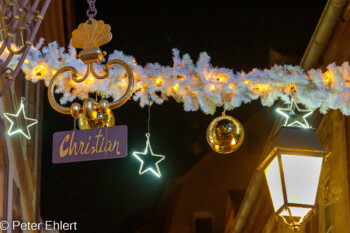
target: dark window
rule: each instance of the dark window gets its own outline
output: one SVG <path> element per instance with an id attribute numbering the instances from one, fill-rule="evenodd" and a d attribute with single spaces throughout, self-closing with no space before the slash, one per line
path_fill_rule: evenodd
<path id="1" fill-rule="evenodd" d="M 207 218 L 196 218 L 195 221 L 195 233 L 213 233 L 213 219 L 209 217 Z"/>

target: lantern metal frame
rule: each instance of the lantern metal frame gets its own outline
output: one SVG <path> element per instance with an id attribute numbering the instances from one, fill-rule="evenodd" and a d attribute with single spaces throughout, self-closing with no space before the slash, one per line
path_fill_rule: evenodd
<path id="1" fill-rule="evenodd" d="M 271 151 L 257 169 L 265 171 L 272 161 L 277 157 L 283 197 L 283 205 L 279 209 L 275 211 L 276 220 L 289 227 L 295 232 L 300 230 L 301 226 L 309 220 L 312 215 L 317 212 L 318 195 L 319 187 L 322 173 L 326 159 L 330 156 L 331 152 L 323 150 L 313 129 L 311 128 L 307 129 L 296 127 L 290 127 L 282 126 L 280 130 L 273 136 L 272 141 L 272 145 L 273 149 Z M 289 203 L 288 200 L 282 158 L 282 154 L 286 155 L 290 155 L 310 157 L 317 157 L 322 158 L 321 168 L 316 191 L 315 201 L 313 205 L 296 203 Z M 311 210 L 304 216 L 293 216 L 289 207 L 310 208 Z M 302 140 L 308 138 L 312 141 L 310 149 L 305 149 L 308 147 L 303 144 L 299 150 L 295 145 Z M 281 131 L 292 132 L 292 137 L 293 141 L 286 142 L 286 135 L 283 136 Z M 264 180 L 269 188 L 270 197 L 272 202 L 273 202 L 270 188 L 267 179 Z M 299 131 L 301 138 L 295 138 L 295 132 Z M 280 215 L 283 211 L 288 211 L 289 216 Z M 306 133 L 304 132 L 315 134 L 313 135 L 301 135 Z M 318 142 L 315 142 L 316 138 Z M 278 145 L 282 143 L 282 146 Z"/>

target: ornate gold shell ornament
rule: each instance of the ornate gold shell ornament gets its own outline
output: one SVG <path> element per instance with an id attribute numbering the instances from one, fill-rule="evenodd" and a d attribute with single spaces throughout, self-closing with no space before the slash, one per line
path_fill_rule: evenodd
<path id="1" fill-rule="evenodd" d="M 106 24 L 101 20 L 98 21 L 94 19 L 90 19 L 85 22 L 86 23 L 81 23 L 78 27 L 78 29 L 75 29 L 72 34 L 72 38 L 70 42 L 71 45 L 75 48 L 80 48 L 86 50 L 98 48 L 101 46 L 110 42 L 112 38 L 111 28 L 110 25 Z"/>
<path id="2" fill-rule="evenodd" d="M 111 60 L 104 65 L 102 74 L 97 74 L 94 69 L 94 65 L 102 59 L 107 53 L 100 50 L 99 46 L 106 44 L 111 40 L 112 36 L 110 26 L 102 21 L 97 21 L 94 19 L 91 19 L 79 25 L 78 29 L 74 30 L 72 34 L 71 45 L 76 48 L 82 48 L 77 58 L 81 59 L 87 66 L 85 74 L 80 75 L 75 67 L 69 66 L 64 67 L 57 71 L 51 80 L 48 89 L 48 98 L 51 106 L 57 111 L 63 114 L 70 114 L 75 118 L 84 118 L 79 122 L 88 121 L 90 125 L 89 127 L 93 127 L 112 126 L 112 123 L 106 121 L 105 124 L 90 124 L 92 122 L 96 121 L 98 113 L 108 117 L 105 119 L 112 119 L 110 110 L 115 109 L 121 106 L 131 97 L 134 85 L 134 78 L 131 68 L 124 61 L 117 59 Z M 110 70 L 112 65 L 119 65 L 125 69 L 128 79 L 128 85 L 125 92 L 122 97 L 110 104 L 105 98 L 97 102 L 91 98 L 84 99 L 82 105 L 78 103 L 74 103 L 69 107 L 65 107 L 58 104 L 55 99 L 54 92 L 56 82 L 61 76 L 67 72 L 71 73 L 69 75 L 76 84 L 82 82 L 90 76 L 99 79 L 105 79 L 109 77 Z"/>

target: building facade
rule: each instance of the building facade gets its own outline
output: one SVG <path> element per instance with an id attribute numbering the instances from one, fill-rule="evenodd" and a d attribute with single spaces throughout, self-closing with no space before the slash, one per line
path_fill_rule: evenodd
<path id="1" fill-rule="evenodd" d="M 33 83 L 25 80 L 23 73 L 20 73 L 15 81 L 7 91 L 0 99 L 0 217 L 0 221 L 7 221 L 10 223 L 14 221 L 36 223 L 40 223 L 45 220 L 41 219 L 40 211 L 41 156 L 43 121 L 44 120 L 43 101 L 45 91 L 43 82 Z M 56 0 L 51 3 L 37 35 L 37 40 L 41 37 L 45 37 L 46 42 L 57 41 L 62 45 L 66 44 L 65 35 L 69 36 L 64 30 L 70 30 L 74 22 L 67 19 L 73 19 L 72 4 L 67 1 L 61 0 Z M 29 129 L 32 138 L 28 139 L 20 134 L 8 135 L 10 124 L 4 117 L 4 113 L 17 113 L 20 106 L 22 97 L 25 97 L 24 108 L 27 117 L 37 119 L 38 123 Z M 10 225 L 8 230 L 0 230 L 0 232 L 40 232 L 37 230 L 21 230 L 19 226 L 14 228 Z M 25 34 L 19 32 L 15 34 L 15 39 L 17 46 L 21 46 L 25 40 Z M 1 27 L 0 41 L 3 41 L 6 34 L 6 27 Z M 4 78 L 0 76 L 0 86 L 4 85 Z M 45 1 L 41 0 L 38 7 L 40 10 Z M 3 22 L 3 17 L 0 9 L 0 21 Z M 66 15 L 67 22 L 63 22 L 64 15 Z M 58 27 L 51 27 L 54 23 Z M 21 125 L 22 121 L 17 123 Z"/>

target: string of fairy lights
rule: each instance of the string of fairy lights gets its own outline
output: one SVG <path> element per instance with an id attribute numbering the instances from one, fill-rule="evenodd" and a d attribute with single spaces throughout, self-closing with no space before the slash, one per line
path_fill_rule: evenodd
<path id="1" fill-rule="evenodd" d="M 120 51 L 114 51 L 106 60 L 120 59 L 126 62 L 132 69 L 135 79 L 133 99 L 140 102 L 141 108 L 149 103 L 149 98 L 157 104 L 161 104 L 170 98 L 174 98 L 178 102 L 183 103 L 185 111 L 196 111 L 200 109 L 207 114 L 213 114 L 217 107 L 223 107 L 227 111 L 238 107 L 242 104 L 260 98 L 262 105 L 271 106 L 276 100 L 280 99 L 289 104 L 291 91 L 295 92 L 294 98 L 297 103 L 301 103 L 307 108 L 313 110 L 319 108 L 321 113 L 325 113 L 330 109 L 339 109 L 345 115 L 350 115 L 350 70 L 349 63 L 345 62 L 340 66 L 331 63 L 323 73 L 320 69 L 304 72 L 299 66 L 283 65 L 285 66 L 276 65 L 268 69 L 254 69 L 249 72 L 235 72 L 231 69 L 214 67 L 210 62 L 210 57 L 206 52 L 201 53 L 196 63 L 186 54 L 181 57 L 179 51 L 173 49 L 173 67 L 156 64 L 149 64 L 144 67 L 138 65 L 134 57 L 126 55 Z M 30 50 L 22 68 L 28 80 L 35 82 L 42 80 L 48 85 L 56 71 L 65 66 L 69 65 L 75 67 L 81 75 L 85 72 L 86 66 L 82 61 L 76 58 L 76 50 L 70 46 L 67 52 L 55 42 L 51 43 L 42 49 L 43 39 L 38 44 Z M 59 103 L 64 104 L 78 98 L 82 100 L 88 97 L 88 93 L 96 93 L 104 97 L 111 97 L 118 100 L 123 94 L 127 86 L 126 72 L 120 67 L 116 66 L 110 71 L 110 79 L 98 80 L 90 77 L 81 83 L 74 83 L 68 75 L 63 75 L 57 83 L 56 93 L 64 93 Z M 103 74 L 103 64 L 95 64 L 95 70 Z M 17 59 L 13 59 L 9 67 L 15 66 Z M 1 59 L 5 59 L 6 53 Z"/>

